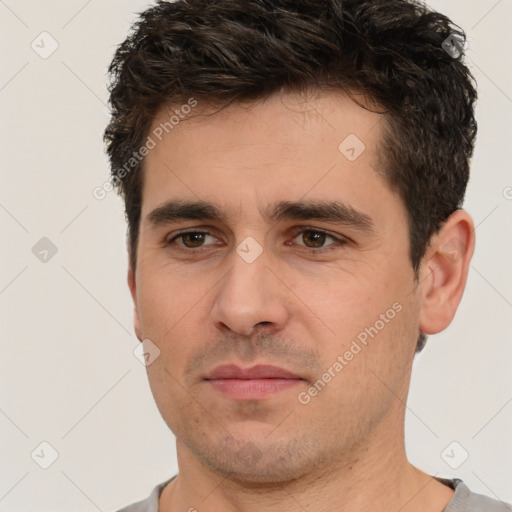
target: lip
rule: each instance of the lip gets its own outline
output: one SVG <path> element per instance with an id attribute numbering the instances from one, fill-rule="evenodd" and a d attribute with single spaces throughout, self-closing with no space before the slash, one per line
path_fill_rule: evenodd
<path id="1" fill-rule="evenodd" d="M 241 368 L 235 365 L 222 365 L 215 368 L 205 379 L 212 389 L 232 399 L 245 400 L 259 400 L 268 398 L 278 393 L 294 387 L 305 380 L 301 377 L 285 369 L 270 365 L 258 365 L 248 368 Z"/>
<path id="2" fill-rule="evenodd" d="M 301 379 L 301 377 L 282 368 L 271 365 L 258 365 L 248 368 L 241 368 L 233 364 L 221 365 L 215 368 L 206 378 L 207 380 L 226 379 L 242 379 L 246 380 L 257 379 Z"/>

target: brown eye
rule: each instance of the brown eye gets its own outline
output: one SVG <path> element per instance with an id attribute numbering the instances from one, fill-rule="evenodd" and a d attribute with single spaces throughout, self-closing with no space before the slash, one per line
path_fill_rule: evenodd
<path id="1" fill-rule="evenodd" d="M 326 239 L 328 235 L 324 232 L 310 231 L 304 231 L 302 234 L 302 240 L 307 247 L 315 248 L 322 247 L 325 243 Z"/>
<path id="2" fill-rule="evenodd" d="M 342 240 L 338 240 L 333 236 L 323 231 L 310 229 L 303 229 L 298 233 L 296 234 L 295 239 L 301 240 L 297 244 L 308 249 L 320 249 L 334 245 L 338 242 L 342 243 Z M 326 245 L 327 238 L 333 240 L 333 242 Z"/>
<path id="3" fill-rule="evenodd" d="M 214 245 L 216 238 L 207 232 L 191 231 L 180 233 L 173 237 L 165 241 L 165 246 L 177 246 L 183 250 L 200 248 L 209 246 L 210 245 Z"/>
<path id="4" fill-rule="evenodd" d="M 201 246 L 204 242 L 207 234 L 200 232 L 190 232 L 179 235 L 179 237 L 182 241 L 185 247 L 192 248 Z"/>

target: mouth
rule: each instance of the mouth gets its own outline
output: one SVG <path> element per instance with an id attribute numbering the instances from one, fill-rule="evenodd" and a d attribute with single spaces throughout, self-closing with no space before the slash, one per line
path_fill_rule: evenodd
<path id="1" fill-rule="evenodd" d="M 270 365 L 258 365 L 248 368 L 241 368 L 235 365 L 222 365 L 215 368 L 205 379 L 214 391 L 234 399 L 245 400 L 255 400 L 268 398 L 276 394 L 295 387 L 305 380 L 300 376 L 282 368 Z"/>

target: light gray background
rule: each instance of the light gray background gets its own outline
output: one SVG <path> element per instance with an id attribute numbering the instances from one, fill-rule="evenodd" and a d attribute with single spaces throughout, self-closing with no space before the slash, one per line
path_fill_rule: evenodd
<path id="1" fill-rule="evenodd" d="M 121 200 L 112 192 L 102 202 L 93 198 L 92 189 L 108 180 L 108 161 L 103 153 L 102 134 L 107 121 L 106 69 L 116 45 L 123 40 L 133 19 L 149 3 L 136 0 L 0 1 L 0 26 L 1 185 L 0 189 L 1 257 L 0 293 L 1 319 L 1 360 L 0 432 L 1 438 L 0 511 L 108 511 L 146 496 L 155 485 L 177 472 L 174 439 L 161 418 L 149 390 L 144 366 L 131 353 L 138 342 L 132 330 L 132 305 L 126 283 L 125 228 Z M 433 475 L 462 478 L 473 490 L 512 502 L 512 427 L 511 317 L 512 309 L 512 250 L 510 227 L 512 205 L 511 144 L 512 77 L 508 52 L 512 46 L 510 0 L 462 1 L 430 1 L 433 7 L 449 15 L 467 31 L 469 64 L 479 84 L 479 133 L 465 206 L 475 218 L 477 243 L 466 292 L 454 322 L 444 333 L 431 337 L 425 350 L 415 361 L 406 425 L 407 450 L 412 462 Z M 31 251 L 41 237 L 48 237 L 59 251 L 44 264 Z M 40 40 L 45 30 L 58 42 L 58 50 L 43 60 L 30 46 L 33 40 L 41 52 L 50 49 L 51 39 Z M 38 446 L 45 440 L 58 452 L 58 459 L 47 469 L 41 469 L 30 454 L 39 462 L 49 461 L 50 449 Z M 455 471 L 444 460 L 460 461 L 465 449 L 470 455 Z M 447 458 L 440 456 L 451 442 Z"/>

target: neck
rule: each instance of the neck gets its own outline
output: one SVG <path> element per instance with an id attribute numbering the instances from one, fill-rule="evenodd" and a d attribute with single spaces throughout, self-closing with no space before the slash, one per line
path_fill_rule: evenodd
<path id="1" fill-rule="evenodd" d="M 382 512 L 392 510 L 404 512 L 441 512 L 453 495 L 454 491 L 416 468 L 407 461 L 405 452 L 403 427 L 397 430 L 396 421 L 392 423 L 390 415 L 369 438 L 341 457 L 337 457 L 299 479 L 279 484 L 257 484 L 237 482 L 218 475 L 201 464 L 182 442 L 177 442 L 179 474 L 164 490 L 160 498 L 160 512 L 172 512 L 180 510 L 196 510 L 202 512 L 214 512 L 220 510 L 227 512 L 259 512 L 263 508 L 270 512 L 283 512 L 301 510 L 329 512 Z"/>

